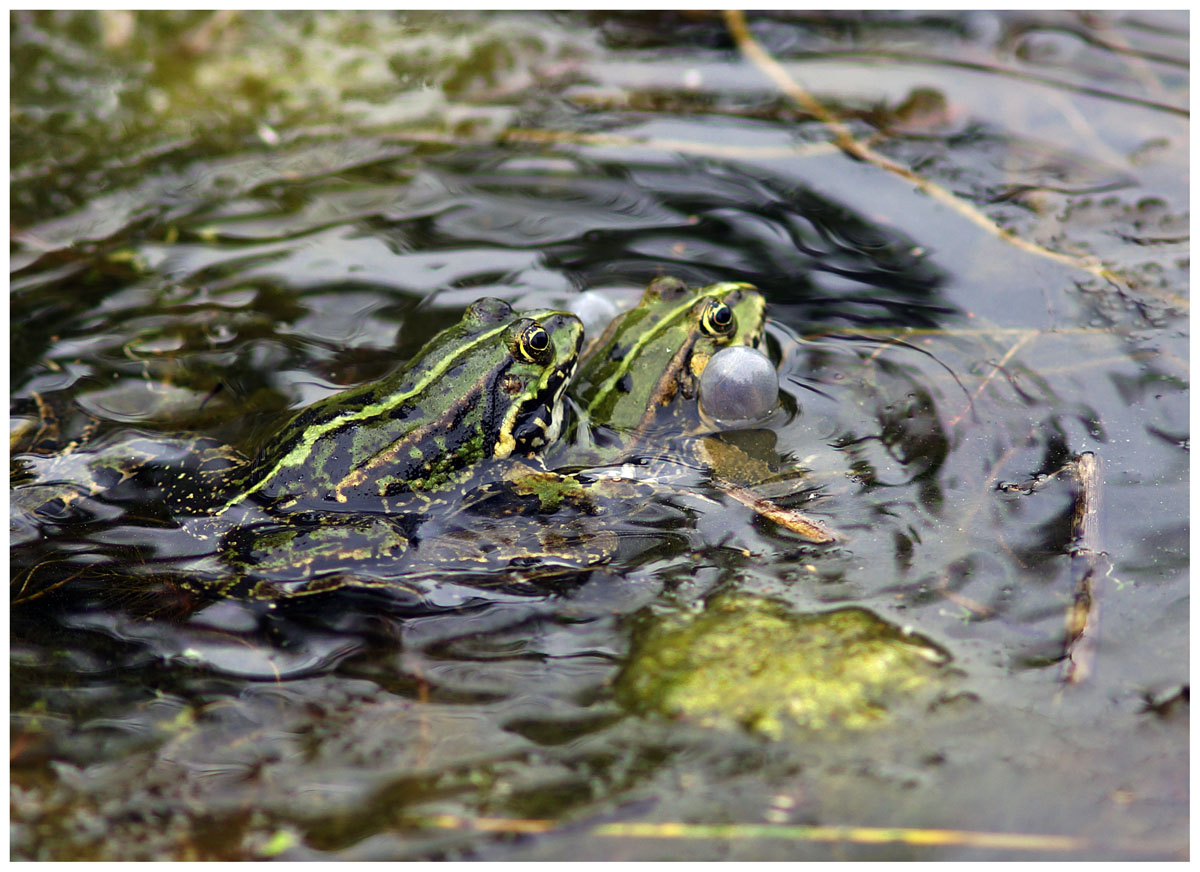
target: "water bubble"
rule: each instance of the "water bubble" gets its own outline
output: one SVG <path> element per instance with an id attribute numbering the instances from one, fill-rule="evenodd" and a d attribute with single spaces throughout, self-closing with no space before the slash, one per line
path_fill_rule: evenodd
<path id="1" fill-rule="evenodd" d="M 779 392 L 778 374 L 769 358 L 758 350 L 745 346 L 733 346 L 717 352 L 710 360 L 700 378 L 699 392 L 701 405 L 705 413 L 717 419 L 730 420 L 742 420 L 762 417 L 774 409 L 778 402 Z"/>

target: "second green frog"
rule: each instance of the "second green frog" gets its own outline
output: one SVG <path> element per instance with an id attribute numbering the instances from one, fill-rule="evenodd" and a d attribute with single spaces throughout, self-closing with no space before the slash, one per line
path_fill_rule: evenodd
<path id="1" fill-rule="evenodd" d="M 667 445 L 689 465 L 707 470 L 713 485 L 762 516 L 817 544 L 831 543 L 835 537 L 824 525 L 757 493 L 753 487 L 774 475 L 767 465 L 718 436 L 706 434 L 697 399 L 700 377 L 712 356 L 723 348 L 739 345 L 759 347 L 764 333 L 765 300 L 749 283 L 721 282 L 693 289 L 677 278 L 661 277 L 650 283 L 637 306 L 614 319 L 600 336 L 586 347 L 569 394 L 581 411 L 593 442 L 590 460 L 609 464 L 629 458 L 650 458 Z"/>

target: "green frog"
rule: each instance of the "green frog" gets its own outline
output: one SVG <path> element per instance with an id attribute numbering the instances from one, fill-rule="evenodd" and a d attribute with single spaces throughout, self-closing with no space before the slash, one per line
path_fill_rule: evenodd
<path id="1" fill-rule="evenodd" d="M 668 440 L 687 463 L 708 470 L 713 484 L 759 514 L 818 544 L 833 541 L 833 534 L 820 524 L 755 492 L 753 485 L 774 475 L 766 464 L 717 436 L 704 436 L 697 398 L 699 379 L 712 356 L 723 347 L 738 345 L 759 346 L 764 330 L 765 300 L 749 283 L 722 282 L 691 290 L 679 279 L 664 276 L 651 282 L 637 306 L 614 319 L 602 334 L 587 347 L 569 393 L 598 439 L 597 457 L 609 460 L 655 452 L 656 445 Z"/>
<path id="2" fill-rule="evenodd" d="M 400 494 L 436 494 L 455 484 L 477 462 L 536 452 L 557 439 L 562 423 L 562 396 L 575 370 L 583 335 L 581 322 L 569 313 L 546 311 L 517 314 L 502 300 L 485 298 L 470 305 L 460 323 L 435 336 L 408 365 L 384 379 L 333 395 L 303 410 L 269 439 L 253 461 L 222 472 L 217 487 L 225 496 L 218 514 L 251 498 L 263 501 L 273 509 L 356 507 L 389 511 Z M 190 499 L 182 491 L 191 483 L 174 487 L 170 495 Z"/>
<path id="3" fill-rule="evenodd" d="M 70 519 L 72 505 L 96 497 L 111 504 L 132 486 L 139 500 L 150 495 L 192 540 L 212 547 L 195 549 L 209 565 L 214 547 L 219 566 L 204 573 L 203 592 L 266 598 L 373 582 L 357 573 L 355 562 L 367 559 L 386 564 L 403 558 L 413 550 L 416 518 L 446 513 L 480 466 L 532 456 L 556 440 L 563 424 L 563 394 L 575 371 L 583 338 L 582 324 L 573 314 L 554 311 L 516 312 L 504 301 L 487 298 L 472 303 L 459 323 L 437 334 L 408 364 L 384 378 L 336 394 L 307 407 L 280 427 L 251 460 L 206 437 L 173 438 L 121 433 L 48 457 L 26 454 L 17 459 L 35 481 L 14 487 L 13 504 L 37 525 Z M 528 542 L 499 549 L 528 563 L 539 550 Z"/>

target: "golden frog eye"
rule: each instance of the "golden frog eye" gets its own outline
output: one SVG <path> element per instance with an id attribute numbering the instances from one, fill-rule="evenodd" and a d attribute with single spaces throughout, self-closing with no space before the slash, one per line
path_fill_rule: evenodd
<path id="1" fill-rule="evenodd" d="M 519 334 L 516 345 L 516 352 L 524 361 L 536 363 L 544 363 L 549 361 L 551 344 L 549 334 L 541 325 L 535 322 L 530 324 Z"/>
<path id="2" fill-rule="evenodd" d="M 733 333 L 736 328 L 734 313 L 728 305 L 719 301 L 713 300 L 708 303 L 701 316 L 700 323 L 703 330 L 710 335 L 717 336 L 727 336 Z"/>

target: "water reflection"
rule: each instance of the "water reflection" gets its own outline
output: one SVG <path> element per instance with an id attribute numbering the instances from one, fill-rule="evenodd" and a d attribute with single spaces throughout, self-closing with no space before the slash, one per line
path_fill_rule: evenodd
<path id="1" fill-rule="evenodd" d="M 1059 830 L 1090 839 L 1095 857 L 1141 856 L 1185 845 L 1187 731 L 1145 709 L 1161 686 L 1186 713 L 1187 446 L 1186 241 L 1186 27 L 1171 15 L 1027 13 L 751 14 L 754 35 L 865 142 L 947 187 L 1020 237 L 1062 252 L 1097 254 L 1128 280 L 1116 288 L 1025 253 L 830 147 L 825 127 L 771 90 L 713 14 L 265 16 L 134 15 L 127 33 L 84 12 L 14 14 L 12 348 L 13 486 L 13 855 L 24 857 L 534 858 L 644 856 L 642 842 L 607 842 L 588 827 L 606 820 L 775 822 L 784 795 L 796 821 L 823 824 L 899 823 L 968 829 Z M 782 409 L 756 429 L 723 437 L 770 465 L 782 494 L 838 531 L 834 546 L 807 543 L 714 489 L 704 469 L 667 445 L 654 460 L 684 486 L 606 524 L 621 546 L 614 560 L 568 581 L 524 589 L 455 576 L 402 592 L 342 591 L 284 604 L 198 597 L 179 582 L 183 532 L 169 515 L 127 495 L 79 495 L 54 516 L 36 516 L 48 453 L 73 442 L 199 431 L 250 452 L 287 411 L 387 371 L 479 296 L 565 300 L 589 290 L 618 308 L 661 273 L 696 283 L 749 280 L 768 296 L 769 350 L 781 373 Z M 662 629 L 665 615 L 701 616 L 730 594 L 772 602 L 792 621 L 848 605 L 946 649 L 965 688 L 848 745 L 820 733 L 799 744 L 622 707 L 612 688 L 635 650 L 635 627 Z M 1100 540 L 1113 565 L 1094 588 L 1101 628 L 1092 678 L 1065 690 L 1058 669 L 1072 589 L 1072 487 L 1058 480 L 1020 496 L 996 487 L 1051 473 L 1084 449 L 1105 458 Z M 429 825 L 433 814 L 575 821 L 574 829 L 520 840 Z M 980 856 L 954 846 L 911 850 L 919 858 Z M 760 860 L 772 849 L 746 839 L 720 843 Z M 788 857 L 827 858 L 824 847 L 787 842 Z M 1149 832 L 1163 841 L 1136 851 L 1113 841 Z M 843 854 L 879 859 L 886 849 L 839 845 Z M 205 49 L 172 62 L 181 38 Z"/>

